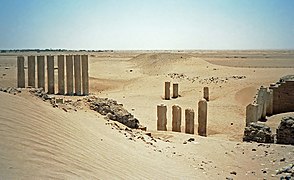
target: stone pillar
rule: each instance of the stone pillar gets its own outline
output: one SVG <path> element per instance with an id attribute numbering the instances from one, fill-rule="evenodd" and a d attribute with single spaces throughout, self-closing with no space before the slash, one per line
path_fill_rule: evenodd
<path id="1" fill-rule="evenodd" d="M 167 111 L 167 107 L 165 105 L 161 104 L 162 105 L 157 105 L 157 130 L 160 131 L 167 131 L 167 117 L 166 115 Z"/>
<path id="2" fill-rule="evenodd" d="M 258 120 L 263 119 L 267 118 L 266 117 L 266 95 L 267 89 L 261 86 L 258 92 L 257 102 L 258 106 L 258 117 L 257 115 Z"/>
<path id="3" fill-rule="evenodd" d="M 75 81 L 74 79 L 75 85 L 75 95 L 81 95 L 81 71 L 80 60 L 81 62 L 80 57 L 80 55 L 74 55 L 74 73 Z"/>
<path id="4" fill-rule="evenodd" d="M 35 56 L 28 56 L 28 86 L 30 86 L 34 88 L 35 86 Z"/>
<path id="5" fill-rule="evenodd" d="M 47 76 L 48 90 L 48 94 L 53 94 L 55 93 L 55 89 L 54 74 L 54 56 L 47 56 Z"/>
<path id="6" fill-rule="evenodd" d="M 273 95 L 272 111 L 273 111 L 272 114 L 276 114 L 281 113 L 280 110 L 281 103 L 280 99 L 281 95 L 279 89 L 280 85 L 278 84 L 271 84 L 270 89 L 271 89 L 273 93 L 272 97 Z"/>
<path id="7" fill-rule="evenodd" d="M 200 100 L 198 104 L 198 135 L 203 136 L 207 136 L 207 101 L 205 100 Z"/>
<path id="8" fill-rule="evenodd" d="M 194 134 L 194 110 L 192 109 L 185 109 L 185 133 L 192 134 Z"/>
<path id="9" fill-rule="evenodd" d="M 20 88 L 24 88 L 25 86 L 25 78 L 24 63 L 24 57 L 22 56 L 18 56 L 17 59 L 17 87 Z"/>
<path id="10" fill-rule="evenodd" d="M 65 94 L 65 90 L 64 79 L 65 78 L 64 75 L 65 74 L 64 71 L 64 55 L 58 55 L 58 94 L 64 95 Z"/>
<path id="11" fill-rule="evenodd" d="M 203 96 L 206 101 L 209 101 L 209 88 L 208 87 L 204 87 L 203 90 Z"/>
<path id="12" fill-rule="evenodd" d="M 177 98 L 178 96 L 178 83 L 173 83 L 173 98 Z"/>
<path id="13" fill-rule="evenodd" d="M 246 106 L 246 126 L 247 126 L 252 122 L 257 122 L 258 120 L 257 116 L 258 112 L 258 105 L 256 104 L 250 104 Z"/>
<path id="14" fill-rule="evenodd" d="M 37 70 L 38 84 L 38 88 L 43 88 L 44 92 L 45 90 L 45 62 L 44 58 L 45 60 L 44 56 L 37 56 Z"/>
<path id="15" fill-rule="evenodd" d="M 272 89 L 268 89 L 267 92 L 267 100 L 266 104 L 267 104 L 266 114 L 268 115 L 272 115 L 273 113 L 273 91 Z"/>
<path id="16" fill-rule="evenodd" d="M 73 60 L 72 55 L 67 55 L 66 58 L 66 72 L 67 88 L 67 94 L 69 95 L 73 95 Z"/>
<path id="17" fill-rule="evenodd" d="M 177 105 L 173 105 L 175 106 L 172 106 L 172 131 L 179 132 L 181 132 L 181 107 Z"/>
<path id="18" fill-rule="evenodd" d="M 89 93 L 89 82 L 88 67 L 88 55 L 82 55 L 82 85 L 83 95 L 88 95 Z"/>
<path id="19" fill-rule="evenodd" d="M 170 98 L 170 82 L 165 82 L 165 100 L 169 100 Z"/>

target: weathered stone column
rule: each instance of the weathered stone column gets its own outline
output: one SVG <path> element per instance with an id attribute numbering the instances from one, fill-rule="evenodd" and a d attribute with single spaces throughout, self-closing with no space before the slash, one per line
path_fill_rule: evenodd
<path id="1" fill-rule="evenodd" d="M 200 100 L 198 104 L 198 135 L 203 136 L 207 136 L 207 101 L 205 100 Z"/>
<path id="2" fill-rule="evenodd" d="M 272 114 L 276 114 L 281 113 L 280 111 L 281 103 L 280 99 L 281 95 L 279 89 L 280 85 L 278 84 L 271 84 L 269 88 L 271 89 L 273 93 L 273 97 L 272 110 L 273 111 Z"/>
<path id="3" fill-rule="evenodd" d="M 30 86 L 34 88 L 35 86 L 35 56 L 28 56 L 28 86 Z"/>
<path id="4" fill-rule="evenodd" d="M 256 104 L 250 104 L 246 106 L 246 126 L 247 126 L 252 122 L 256 122 L 258 121 L 257 117 L 258 111 L 258 105 Z"/>
<path id="5" fill-rule="evenodd" d="M 25 78 L 24 63 L 24 57 L 22 56 L 18 56 L 17 59 L 17 87 L 20 88 L 24 88 L 25 86 Z"/>
<path id="6" fill-rule="evenodd" d="M 38 88 L 43 88 L 44 92 L 45 90 L 45 60 L 44 56 L 37 56 L 37 70 L 38 84 Z"/>
<path id="7" fill-rule="evenodd" d="M 75 85 L 75 95 L 81 95 L 81 71 L 80 60 L 81 62 L 80 57 L 80 55 L 74 55 L 74 73 L 75 81 L 74 79 Z"/>
<path id="8" fill-rule="evenodd" d="M 181 132 L 181 107 L 177 105 L 173 105 L 175 106 L 172 106 L 172 131 L 179 132 Z"/>
<path id="9" fill-rule="evenodd" d="M 166 105 L 162 104 L 161 105 L 157 105 L 157 130 L 160 131 L 167 131 L 167 119 L 166 112 L 167 114 L 167 109 Z"/>
<path id="10" fill-rule="evenodd" d="M 203 90 L 203 96 L 206 101 L 209 101 L 209 88 L 208 87 L 204 87 Z"/>
<path id="11" fill-rule="evenodd" d="M 261 86 L 258 92 L 257 102 L 258 106 L 258 117 L 257 115 L 258 120 L 261 119 L 265 119 L 266 117 L 266 93 L 267 89 Z"/>
<path id="12" fill-rule="evenodd" d="M 170 82 L 165 82 L 165 100 L 169 100 L 170 98 Z"/>
<path id="13" fill-rule="evenodd" d="M 62 94 L 61 95 L 65 94 L 65 90 L 64 77 L 65 79 L 64 74 L 65 74 L 64 71 L 64 55 L 58 55 L 58 94 Z"/>
<path id="14" fill-rule="evenodd" d="M 88 55 L 82 55 L 82 85 L 83 95 L 88 95 L 89 93 L 89 82 L 88 67 Z"/>
<path id="15" fill-rule="evenodd" d="M 66 58 L 66 77 L 67 83 L 66 81 L 67 85 L 67 94 L 69 95 L 73 95 L 73 60 L 72 55 L 67 55 Z"/>
<path id="16" fill-rule="evenodd" d="M 272 89 L 268 89 L 267 92 L 267 99 L 266 106 L 267 104 L 266 114 L 268 115 L 272 115 L 273 113 L 273 91 Z"/>
<path id="17" fill-rule="evenodd" d="M 194 134 L 194 110 L 192 109 L 185 109 L 185 133 L 192 134 Z"/>
<path id="18" fill-rule="evenodd" d="M 178 83 L 173 83 L 173 98 L 177 98 L 178 96 Z"/>
<path id="19" fill-rule="evenodd" d="M 47 76 L 48 90 L 48 94 L 53 94 L 55 93 L 55 89 L 54 74 L 54 56 L 47 56 Z"/>

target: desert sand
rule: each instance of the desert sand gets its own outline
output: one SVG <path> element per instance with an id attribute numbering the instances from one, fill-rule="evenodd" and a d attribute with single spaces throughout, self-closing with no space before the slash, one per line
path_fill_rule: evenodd
<path id="1" fill-rule="evenodd" d="M 245 107 L 252 101 L 257 89 L 261 86 L 266 86 L 277 81 L 283 76 L 294 73 L 294 51 L 116 51 L 111 52 L 89 53 L 90 95 L 115 99 L 120 103 L 139 120 L 142 125 L 147 127 L 147 131 L 151 132 L 152 138 L 139 131 L 147 141 L 143 141 L 135 137 L 136 131 L 125 131 L 124 126 L 116 122 L 118 129 L 115 124 L 109 125 L 103 116 L 86 107 L 73 111 L 66 112 L 59 108 L 54 108 L 49 104 L 34 96 L 25 90 L 15 95 L 0 92 L 0 179 L 29 179 L 36 178 L 49 179 L 53 178 L 68 179 L 221 179 L 227 178 L 242 179 L 277 179 L 276 170 L 294 162 L 294 147 L 289 145 L 249 143 L 241 142 L 245 125 Z M 202 98 L 204 85 L 210 88 L 210 100 L 208 104 L 208 137 L 197 136 L 197 123 L 195 125 L 195 135 L 184 134 L 184 126 L 182 126 L 182 133 L 171 132 L 171 108 L 175 103 L 184 109 L 192 107 L 195 111 L 195 121 L 197 122 L 197 103 Z M 16 87 L 16 53 L 0 55 L 0 87 Z M 161 103 L 168 105 L 168 132 L 156 131 L 156 106 Z M 180 98 L 168 100 L 163 99 L 164 81 L 178 82 Z M 269 117 L 268 123 L 274 132 L 283 114 Z M 20 53 L 27 54 L 40 55 L 35 52 Z M 182 116 L 182 125 L 184 125 L 184 115 Z M 75 99 L 81 97 L 65 97 Z M 191 143 L 186 141 L 192 137 Z"/>

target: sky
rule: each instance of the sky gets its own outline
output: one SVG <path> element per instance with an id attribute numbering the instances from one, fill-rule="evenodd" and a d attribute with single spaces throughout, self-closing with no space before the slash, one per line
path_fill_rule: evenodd
<path id="1" fill-rule="evenodd" d="M 294 49 L 294 0 L 0 0 L 0 49 L 29 49 L 33 48 L 44 49 L 50 48 L 55 49 L 78 49 L 111 50 L 154 50 L 201 49 L 205 50 L 216 49 Z"/>

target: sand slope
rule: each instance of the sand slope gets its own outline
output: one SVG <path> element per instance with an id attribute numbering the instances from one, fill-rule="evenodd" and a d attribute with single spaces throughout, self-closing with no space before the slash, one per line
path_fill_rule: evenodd
<path id="1" fill-rule="evenodd" d="M 89 113 L 66 113 L 58 109 L 54 109 L 48 104 L 44 104 L 41 100 L 37 99 L 28 100 L 21 97 L 0 93 L 1 102 L 0 109 L 0 179 L 14 179 L 23 178 L 28 179 L 35 178 L 39 179 L 55 178 L 66 179 L 81 178 L 85 179 L 114 178 L 130 178 L 134 179 L 147 178 L 169 178 L 174 177 L 180 174 L 191 178 L 191 171 L 184 166 L 178 167 L 176 163 L 159 154 L 149 154 L 152 149 L 148 149 L 142 144 L 129 141 L 105 124 L 105 120 L 98 118 L 93 114 Z"/>

